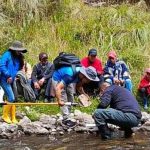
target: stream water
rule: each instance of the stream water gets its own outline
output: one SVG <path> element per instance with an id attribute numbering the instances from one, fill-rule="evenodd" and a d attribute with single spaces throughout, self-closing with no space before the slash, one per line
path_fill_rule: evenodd
<path id="1" fill-rule="evenodd" d="M 28 136 L 22 137 L 18 139 L 0 139 L 0 150 L 143 150 L 150 150 L 150 135 L 142 133 L 137 134 L 131 138 L 127 139 L 122 138 L 118 139 L 103 141 L 97 136 L 93 134 L 69 134 L 61 136 L 55 136 L 57 137 L 51 136 Z"/>

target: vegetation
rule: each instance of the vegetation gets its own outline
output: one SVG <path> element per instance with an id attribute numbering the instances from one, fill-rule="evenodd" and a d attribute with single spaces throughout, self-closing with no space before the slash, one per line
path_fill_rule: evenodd
<path id="1" fill-rule="evenodd" d="M 83 4 L 82 0 L 31 0 L 33 1 L 28 0 L 24 1 L 20 0 L 1 0 L 0 5 L 0 45 L 1 53 L 6 50 L 11 42 L 15 40 L 20 40 L 24 42 L 28 50 L 28 54 L 26 56 L 27 61 L 33 64 L 37 63 L 38 54 L 43 51 L 47 52 L 49 56 L 49 60 L 52 61 L 57 56 L 60 51 L 72 52 L 76 54 L 81 58 L 87 55 L 88 50 L 93 47 L 98 49 L 98 54 L 104 64 L 107 58 L 107 52 L 112 49 L 116 50 L 119 57 L 125 60 L 129 66 L 134 84 L 134 94 L 136 94 L 137 85 L 143 72 L 145 67 L 149 67 L 149 63 L 150 57 L 149 58 L 150 48 L 149 44 L 150 38 L 150 15 L 143 6 L 137 5 L 122 4 L 120 5 L 96 8 Z M 51 113 L 49 108 L 35 107 L 38 112 L 44 112 Z M 95 106 L 93 103 L 93 107 L 89 110 L 86 109 L 85 111 L 91 112 Z"/>

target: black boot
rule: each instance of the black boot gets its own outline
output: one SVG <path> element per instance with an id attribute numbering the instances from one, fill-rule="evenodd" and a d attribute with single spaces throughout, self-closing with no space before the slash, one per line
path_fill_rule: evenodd
<path id="1" fill-rule="evenodd" d="M 132 134 L 133 132 L 131 128 L 126 129 L 124 130 L 125 132 L 124 136 L 126 137 L 124 138 L 128 138 L 132 137 Z"/>
<path id="2" fill-rule="evenodd" d="M 108 127 L 107 125 L 100 125 L 99 127 L 98 125 L 99 132 L 101 136 L 102 139 L 105 140 L 113 138 L 112 137 L 112 133 Z"/>

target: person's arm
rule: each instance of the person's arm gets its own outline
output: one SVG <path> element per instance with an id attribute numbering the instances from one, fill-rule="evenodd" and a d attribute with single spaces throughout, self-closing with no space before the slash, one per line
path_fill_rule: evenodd
<path id="1" fill-rule="evenodd" d="M 110 105 L 111 99 L 112 98 L 111 95 L 111 91 L 107 91 L 102 95 L 101 95 L 100 99 L 100 103 L 98 107 L 99 108 L 106 108 Z"/>
<path id="2" fill-rule="evenodd" d="M 44 73 L 44 77 L 42 77 L 46 80 L 52 77 L 54 70 L 55 69 L 53 64 L 49 64 L 49 65 L 48 69 L 45 70 L 49 70 Z"/>
<path id="3" fill-rule="evenodd" d="M 8 64 L 11 60 L 10 61 L 10 56 L 11 54 L 7 52 L 3 54 L 0 60 L 0 67 L 1 71 L 7 79 L 11 78 L 11 76 L 9 70 L 7 68 L 7 62 Z"/>
<path id="4" fill-rule="evenodd" d="M 37 65 L 34 65 L 31 76 L 31 78 L 33 82 L 34 84 L 34 82 L 38 82 L 36 75 L 37 77 Z"/>
<path id="5" fill-rule="evenodd" d="M 83 94 L 87 96 L 89 98 L 88 94 L 86 94 L 83 88 L 83 86 L 81 82 L 80 82 L 76 84 L 76 90 L 80 93 L 78 94 Z"/>
<path id="6" fill-rule="evenodd" d="M 64 103 L 61 99 L 61 93 L 64 88 L 64 86 L 63 82 L 59 82 L 56 86 L 56 98 L 59 105 L 62 106 L 64 105 Z"/>

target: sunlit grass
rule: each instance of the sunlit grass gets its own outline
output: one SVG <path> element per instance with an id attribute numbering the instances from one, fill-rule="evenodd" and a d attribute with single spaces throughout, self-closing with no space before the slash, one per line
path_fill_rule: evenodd
<path id="1" fill-rule="evenodd" d="M 28 50 L 26 57 L 27 61 L 33 65 L 38 62 L 38 54 L 43 51 L 48 53 L 51 62 L 58 54 L 61 51 L 73 52 L 81 58 L 87 55 L 88 50 L 93 47 L 98 49 L 98 57 L 102 59 L 103 64 L 105 64 L 107 57 L 107 52 L 112 49 L 116 50 L 119 57 L 126 61 L 129 66 L 134 86 L 134 94 L 136 94 L 138 84 L 145 67 L 150 67 L 150 42 L 150 13 L 143 8 L 141 8 L 137 5 L 126 5 L 124 4 L 120 5 L 96 8 L 90 7 L 88 5 L 84 5 L 82 1 L 78 0 L 66 0 L 62 1 L 58 0 L 56 1 L 42 0 L 24 1 L 11 0 L 7 1 L 3 1 L 2 5 L 0 5 L 0 9 L 2 13 L 0 13 L 0 47 L 1 53 L 5 51 L 13 40 L 20 40 L 24 42 Z M 42 111 L 50 113 L 58 112 L 57 106 L 55 110 L 47 106 L 32 108 L 41 113 Z M 83 111 L 92 112 L 96 105 L 96 101 L 91 107 L 82 109 Z"/>

